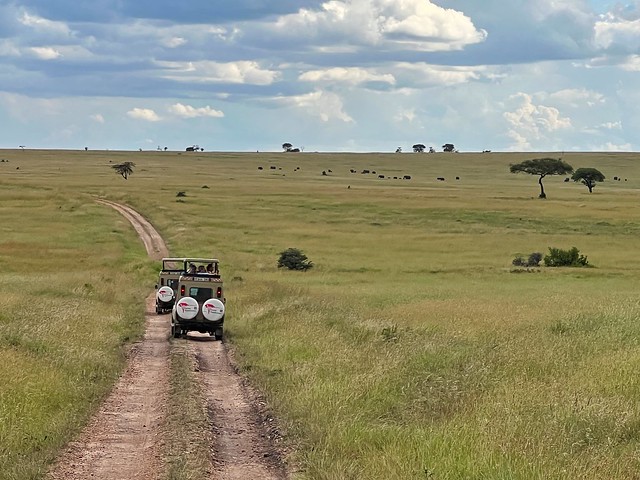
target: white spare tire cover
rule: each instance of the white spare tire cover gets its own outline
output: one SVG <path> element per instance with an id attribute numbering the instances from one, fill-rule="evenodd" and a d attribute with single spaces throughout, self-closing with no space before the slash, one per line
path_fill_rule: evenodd
<path id="1" fill-rule="evenodd" d="M 218 299 L 213 298 L 208 300 L 203 304 L 202 309 L 203 316 L 210 321 L 217 321 L 223 318 L 225 311 L 225 306 L 223 302 Z"/>
<path id="2" fill-rule="evenodd" d="M 184 297 L 176 302 L 175 306 L 177 315 L 181 318 L 186 320 L 190 320 L 196 317 L 199 309 L 198 302 L 194 298 L 190 297 Z"/>
<path id="3" fill-rule="evenodd" d="M 158 289 L 158 290 L 156 295 L 158 300 L 159 300 L 166 303 L 171 301 L 174 297 L 174 293 L 170 286 L 163 286 Z"/>

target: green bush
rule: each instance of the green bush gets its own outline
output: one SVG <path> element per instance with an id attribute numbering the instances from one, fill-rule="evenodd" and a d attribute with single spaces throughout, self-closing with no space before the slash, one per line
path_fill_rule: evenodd
<path id="1" fill-rule="evenodd" d="M 288 249 L 280 253 L 280 257 L 278 261 L 278 268 L 287 268 L 290 270 L 294 270 L 305 271 L 313 267 L 313 263 L 309 261 L 307 256 L 301 250 L 294 248 L 288 248 Z"/>
<path id="2" fill-rule="evenodd" d="M 587 257 L 580 254 L 579 250 L 575 247 L 573 247 L 569 250 L 561 250 L 563 249 L 549 247 L 549 254 L 544 257 L 544 265 L 550 267 L 560 267 L 564 266 L 575 267 L 583 267 L 588 265 Z"/>

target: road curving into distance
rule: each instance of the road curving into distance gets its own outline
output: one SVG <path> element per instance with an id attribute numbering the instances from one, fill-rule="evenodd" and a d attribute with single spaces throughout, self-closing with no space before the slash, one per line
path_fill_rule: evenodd
<path id="1" fill-rule="evenodd" d="M 195 367 L 194 377 L 200 384 L 204 393 L 203 411 L 208 412 L 212 439 L 209 478 L 219 480 L 284 480 L 289 476 L 281 460 L 283 455 L 274 444 L 269 418 L 262 413 L 264 405 L 237 372 L 225 345 L 209 336 L 192 333 L 186 339 L 170 340 L 170 315 L 155 315 L 155 297 L 152 293 L 146 300 L 145 332 L 142 340 L 133 345 L 123 374 L 99 410 L 79 436 L 70 443 L 46 477 L 50 480 L 155 480 L 167 478 L 167 466 L 165 461 L 163 447 L 171 433 L 165 430 L 165 420 L 168 413 L 171 342 L 187 342 L 187 349 Z M 169 256 L 165 242 L 150 222 L 129 206 L 103 199 L 96 199 L 98 203 L 114 208 L 130 222 L 142 240 L 149 256 L 156 260 Z"/>

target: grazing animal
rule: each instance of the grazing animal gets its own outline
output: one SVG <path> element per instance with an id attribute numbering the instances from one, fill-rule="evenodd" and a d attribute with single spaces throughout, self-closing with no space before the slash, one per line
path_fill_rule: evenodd
<path id="1" fill-rule="evenodd" d="M 327 172 L 326 171 L 322 171 L 322 175 L 325 176 L 327 175 Z"/>
<path id="2" fill-rule="evenodd" d="M 272 170 L 276 170 L 277 167 L 275 166 L 270 166 L 271 171 Z"/>
<path id="3" fill-rule="evenodd" d="M 350 169 L 350 173 L 355 174 L 353 173 L 357 173 L 356 170 L 352 169 Z"/>
<path id="4" fill-rule="evenodd" d="M 378 175 L 378 178 L 383 179 L 386 177 L 383 175 Z"/>
<path id="5" fill-rule="evenodd" d="M 409 175 L 404 175 L 403 178 L 405 180 L 410 180 L 411 178 L 411 176 Z"/>
<path id="6" fill-rule="evenodd" d="M 456 176 L 456 180 L 460 180 L 460 177 L 458 176 Z"/>
<path id="7" fill-rule="evenodd" d="M 260 166 L 259 165 L 258 170 L 263 170 L 263 168 L 264 167 Z"/>
<path id="8" fill-rule="evenodd" d="M 370 171 L 365 169 L 364 171 L 363 169 L 361 173 L 364 174 L 369 174 L 370 172 Z"/>
<path id="9" fill-rule="evenodd" d="M 445 181 L 445 178 L 443 177 L 437 177 L 437 180 L 440 181 Z"/>

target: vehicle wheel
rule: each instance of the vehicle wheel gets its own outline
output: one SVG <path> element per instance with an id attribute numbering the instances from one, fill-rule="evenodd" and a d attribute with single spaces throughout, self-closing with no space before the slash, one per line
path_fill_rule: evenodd
<path id="1" fill-rule="evenodd" d="M 221 341 L 223 340 L 223 330 L 222 328 L 218 328 L 215 332 L 215 339 Z"/>
<path id="2" fill-rule="evenodd" d="M 171 327 L 171 335 L 175 338 L 179 338 L 180 336 L 180 330 L 175 326 L 177 325 L 172 324 Z"/>
<path id="3" fill-rule="evenodd" d="M 162 312 L 162 311 L 157 305 L 155 309 L 156 313 L 157 314 L 161 314 Z"/>

